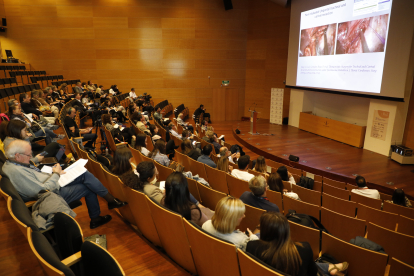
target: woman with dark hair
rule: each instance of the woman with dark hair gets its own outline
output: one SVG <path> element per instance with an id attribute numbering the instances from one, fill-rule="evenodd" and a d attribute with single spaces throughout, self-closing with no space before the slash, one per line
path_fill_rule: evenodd
<path id="1" fill-rule="evenodd" d="M 392 200 L 386 200 L 387 202 L 399 205 L 405 207 L 412 208 L 412 205 L 409 199 L 405 196 L 405 192 L 401 189 L 395 189 L 392 196 Z M 1 130 L 1 126 L 0 124 L 0 128 Z"/>
<path id="2" fill-rule="evenodd" d="M 114 166 L 112 168 L 112 173 L 118 176 L 120 176 L 125 173 L 132 170 L 131 162 L 133 157 L 130 149 L 126 147 L 122 147 L 124 148 L 119 148 L 115 150 L 113 162 Z"/>
<path id="3" fill-rule="evenodd" d="M 138 133 L 136 140 L 135 149 L 136 149 L 142 153 L 143 155 L 148 156 L 149 153 L 150 155 L 150 151 L 146 148 L 147 146 L 147 135 L 140 133 L 139 135 Z"/>
<path id="4" fill-rule="evenodd" d="M 295 199 L 300 200 L 298 195 L 296 193 L 290 192 L 286 189 L 285 188 L 282 179 L 278 173 L 271 173 L 268 178 L 267 183 L 269 187 L 270 190 L 278 192 Z"/>
<path id="5" fill-rule="evenodd" d="M 253 169 L 253 170 L 264 174 L 268 176 L 269 174 L 267 172 L 267 167 L 265 159 L 263 156 L 259 156 L 256 160 L 256 163 L 254 168 Z"/>
<path id="6" fill-rule="evenodd" d="M 110 131 L 112 136 L 117 143 L 122 142 L 126 142 L 131 145 L 131 148 L 135 146 L 136 137 L 133 129 L 131 128 L 124 127 L 120 125 L 113 122 L 110 114 L 105 114 L 103 115 L 102 116 L 102 123 L 107 130 Z"/>
<path id="7" fill-rule="evenodd" d="M 161 202 L 161 204 L 175 212 L 180 214 L 188 220 L 191 220 L 201 227 L 205 221 L 207 221 L 213 214 L 209 209 L 204 207 L 200 208 L 190 200 L 190 194 L 188 188 L 188 183 L 186 177 L 180 172 L 172 172 L 167 178 L 165 184 L 165 196 Z"/>
<path id="8" fill-rule="evenodd" d="M 34 136 L 27 131 L 27 125 L 23 122 L 19 120 L 13 120 L 9 122 L 2 122 L 1 126 L 1 137 L 4 144 L 4 149 L 8 148 L 7 147 L 12 141 L 17 139 L 29 141 L 30 143 L 30 138 Z M 45 146 L 40 145 L 36 143 L 31 142 L 32 150 L 35 156 L 30 159 L 35 165 L 42 161 L 44 157 L 55 157 L 59 161 L 68 162 L 71 160 L 63 153 L 65 152 L 64 148 L 57 143 L 53 142 Z M 43 152 L 46 150 L 47 154 L 43 156 L 39 154 Z M 6 128 L 5 130 L 2 128 Z M 3 136 L 6 135 L 6 137 Z"/>
<path id="9" fill-rule="evenodd" d="M 292 242 L 290 235 L 290 226 L 286 217 L 279 213 L 273 212 L 266 212 L 261 215 L 260 222 L 260 240 L 250 241 L 247 245 L 246 251 L 278 270 L 287 274 L 297 276 L 316 276 L 318 272 L 318 268 L 323 271 L 323 275 L 346 275 L 349 264 L 345 262 L 339 264 L 317 263 L 313 262 L 313 252 L 308 242 Z"/>
<path id="10" fill-rule="evenodd" d="M 201 155 L 199 151 L 195 148 L 192 147 L 191 142 L 189 139 L 185 139 L 181 144 L 181 149 L 182 153 L 186 155 L 196 161 L 197 161 L 198 157 L 202 156 Z"/>
<path id="11" fill-rule="evenodd" d="M 164 140 L 162 139 L 160 139 L 155 142 L 153 151 L 148 155 L 148 157 L 167 167 L 170 165 L 170 160 L 166 154 L 166 144 Z"/>
<path id="12" fill-rule="evenodd" d="M 227 156 L 223 156 L 221 157 L 220 157 L 217 163 L 217 169 L 225 172 L 230 174 L 233 169 L 233 167 L 229 164 L 229 160 Z"/>
<path id="13" fill-rule="evenodd" d="M 277 173 L 279 174 L 283 181 L 287 181 L 291 183 L 291 185 L 290 190 L 292 187 L 292 185 L 296 185 L 295 179 L 294 178 L 290 172 L 288 172 L 287 168 L 284 166 L 282 166 L 277 169 Z"/>
<path id="14" fill-rule="evenodd" d="M 141 119 L 141 114 L 137 111 L 136 111 L 132 113 L 130 117 L 130 119 L 135 126 Z"/>

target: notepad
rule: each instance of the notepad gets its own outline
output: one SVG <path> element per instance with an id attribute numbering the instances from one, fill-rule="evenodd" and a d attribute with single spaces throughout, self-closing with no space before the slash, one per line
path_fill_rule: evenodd
<path id="1" fill-rule="evenodd" d="M 63 187 L 69 184 L 75 180 L 78 177 L 85 173 L 88 170 L 84 167 L 88 161 L 87 159 L 80 159 L 65 169 L 65 174 L 60 175 L 60 178 L 58 182 L 61 187 Z M 41 172 L 52 174 L 53 172 L 53 167 L 49 166 L 43 166 L 41 170 Z"/>

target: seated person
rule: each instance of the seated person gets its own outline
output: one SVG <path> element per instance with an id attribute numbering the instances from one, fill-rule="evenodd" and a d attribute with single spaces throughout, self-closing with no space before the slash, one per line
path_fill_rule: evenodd
<path id="1" fill-rule="evenodd" d="M 248 242 L 246 251 L 269 265 L 282 272 L 290 275 L 305 276 L 314 276 L 318 275 L 318 267 L 324 275 L 347 275 L 348 262 L 338 264 L 318 263 L 314 262 L 313 257 L 313 252 L 308 242 L 294 242 L 291 240 L 289 223 L 286 217 L 279 213 L 273 212 L 266 212 L 261 215 L 260 222 L 260 240 L 256 240 Z"/>
<path id="2" fill-rule="evenodd" d="M 117 176 L 120 176 L 132 170 L 131 162 L 134 161 L 131 151 L 128 147 L 122 147 L 115 149 L 113 160 L 113 166 L 111 169 L 111 173 Z"/>
<path id="3" fill-rule="evenodd" d="M 2 168 L 4 173 L 8 176 L 10 180 L 24 201 L 34 200 L 38 198 L 38 193 L 43 190 L 47 190 L 58 193 L 67 203 L 78 200 L 85 196 L 86 203 L 91 221 L 90 228 L 94 229 L 110 221 L 111 215 L 100 216 L 100 207 L 97 195 L 103 197 L 108 203 L 108 209 L 120 208 L 128 203 L 122 202 L 112 196 L 93 174 L 87 171 L 66 186 L 61 187 L 58 182 L 63 171 L 58 163 L 53 168 L 53 174 L 42 173 L 38 168 L 30 164 L 30 159 L 32 156 L 32 150 L 29 142 L 21 140 L 17 140 L 10 143 L 6 150 L 6 156 L 8 159 Z"/>
<path id="4" fill-rule="evenodd" d="M 182 135 L 177 132 L 177 128 L 174 123 L 170 122 L 172 123 L 169 123 L 168 128 L 169 132 L 175 137 L 181 140 L 182 139 Z"/>
<path id="5" fill-rule="evenodd" d="M 150 125 L 149 128 L 151 135 L 152 141 L 154 141 L 154 142 L 162 137 L 160 136 L 158 127 L 155 125 Z"/>
<path id="6" fill-rule="evenodd" d="M 202 154 L 197 160 L 197 161 L 209 166 L 213 168 L 216 168 L 217 166 L 211 158 L 210 155 L 213 149 L 212 149 L 211 145 L 207 144 L 207 146 L 206 144 L 202 150 Z"/>
<path id="7" fill-rule="evenodd" d="M 148 156 L 148 154 L 151 152 L 146 148 L 147 146 L 147 135 L 140 133 L 139 135 L 138 133 L 136 140 L 135 149 L 141 152 L 143 155 Z"/>
<path id="8" fill-rule="evenodd" d="M 206 118 L 207 118 L 208 122 L 211 123 L 210 116 L 210 114 L 209 113 L 205 113 L 205 110 L 204 105 L 201 104 L 199 108 L 195 110 L 194 114 L 194 118 L 197 123 L 198 123 L 198 121 L 201 113 L 202 114 L 203 112 L 203 117 Z"/>
<path id="9" fill-rule="evenodd" d="M 283 181 L 286 181 L 290 182 L 291 186 L 289 189 L 290 190 L 292 189 L 292 185 L 296 185 L 295 179 L 285 166 L 282 166 L 277 169 L 277 173 L 279 174 Z"/>
<path id="10" fill-rule="evenodd" d="M 213 135 L 212 139 L 210 141 L 211 144 L 213 144 L 215 151 L 216 156 L 218 154 L 219 154 L 221 146 L 216 135 Z"/>
<path id="11" fill-rule="evenodd" d="M 247 191 L 242 194 L 240 198 L 245 204 L 268 211 L 279 212 L 279 207 L 275 204 L 268 201 L 266 193 L 267 191 L 267 186 L 266 179 L 262 176 L 256 176 L 249 180 L 249 188 L 251 192 Z"/>
<path id="12" fill-rule="evenodd" d="M 183 127 L 184 129 L 188 129 L 192 134 L 194 130 L 192 125 L 188 123 L 185 123 L 183 119 L 183 115 L 184 114 L 180 113 L 179 114 L 177 117 L 177 123 Z"/>
<path id="13" fill-rule="evenodd" d="M 356 182 L 358 186 L 358 189 L 352 189 L 351 192 L 352 193 L 358 194 L 363 196 L 375 199 L 380 199 L 380 195 L 377 189 L 369 189 L 366 185 L 365 178 L 361 176 L 357 176 L 356 178 Z"/>
<path id="14" fill-rule="evenodd" d="M 203 140 L 209 143 L 210 143 L 210 141 L 214 139 L 214 132 L 210 130 L 207 130 L 205 136 L 202 137 Z"/>
<path id="15" fill-rule="evenodd" d="M 114 123 L 110 114 L 106 114 L 102 115 L 102 123 L 111 134 L 115 141 L 115 143 L 127 142 L 129 144 L 133 147 L 135 146 L 136 136 L 134 130 L 131 128 L 126 127 L 122 127 L 121 125 Z"/>
<path id="16" fill-rule="evenodd" d="M 270 175 L 267 173 L 267 167 L 265 159 L 263 156 L 259 156 L 256 160 L 256 163 L 253 169 L 255 171 L 265 174 L 266 176 Z"/>
<path id="17" fill-rule="evenodd" d="M 396 204 L 405 207 L 412 208 L 412 205 L 409 199 L 405 196 L 405 192 L 401 189 L 397 188 L 399 189 L 395 189 L 392 196 L 392 200 L 384 200 L 390 203 Z"/>
<path id="18" fill-rule="evenodd" d="M 207 120 L 203 120 L 201 123 L 201 128 L 203 131 L 207 131 L 208 123 L 208 121 Z"/>
<path id="19" fill-rule="evenodd" d="M 245 216 L 245 206 L 243 202 L 239 199 L 232 197 L 223 197 L 217 204 L 215 211 L 215 213 L 212 218 L 204 223 L 202 227 L 204 230 L 216 237 L 223 239 L 232 243 L 239 249 L 245 251 L 247 245 L 249 241 L 254 240 L 258 240 L 258 237 L 251 232 L 250 229 L 247 229 L 249 236 L 239 230 L 236 230 L 242 220 Z"/>
<path id="20" fill-rule="evenodd" d="M 248 155 L 244 155 L 240 157 L 238 161 L 238 165 L 239 169 L 233 169 L 231 173 L 231 175 L 237 178 L 241 179 L 245 181 L 250 181 L 254 176 L 254 175 L 249 173 L 248 171 L 248 167 L 250 162 L 250 156 Z"/>
<path id="21" fill-rule="evenodd" d="M 230 163 L 235 164 L 234 160 L 232 159 L 236 158 L 240 158 L 240 152 L 236 152 L 232 154 L 231 153 L 228 149 L 228 148 L 223 146 L 223 147 L 220 148 L 219 157 L 227 157 Z"/>
<path id="22" fill-rule="evenodd" d="M 190 194 L 188 189 L 188 185 L 186 177 L 180 172 L 172 172 L 167 178 L 165 184 L 165 197 L 161 201 L 161 205 L 163 205 L 171 210 L 180 214 L 185 218 L 192 221 L 201 227 L 207 220 L 211 218 L 214 213 L 210 209 L 203 207 L 201 204 L 197 205 L 190 201 Z"/>
<path id="23" fill-rule="evenodd" d="M 82 128 L 84 124 L 84 120 L 85 120 L 87 115 L 91 117 L 93 121 L 95 121 L 97 117 L 94 113 L 91 107 L 85 107 L 81 100 L 82 98 L 82 94 L 80 93 L 75 93 L 75 101 L 73 101 L 72 107 L 79 111 L 80 111 L 81 125 Z"/>
<path id="24" fill-rule="evenodd" d="M 285 188 L 282 180 L 279 174 L 277 172 L 275 173 L 271 173 L 268 178 L 267 181 L 268 186 L 270 190 L 281 193 L 294 199 L 299 200 L 300 200 L 299 195 L 293 192 L 290 192 L 286 189 Z"/>
<path id="25" fill-rule="evenodd" d="M 24 93 L 22 93 L 19 95 L 19 99 L 21 106 L 22 111 L 26 114 L 34 114 L 40 118 L 44 118 L 50 125 L 53 125 L 55 123 L 56 119 L 53 117 L 43 117 L 42 115 L 43 113 L 36 108 L 31 104 L 31 98 L 28 94 Z M 32 117 L 36 118 L 35 116 Z"/>
<path id="26" fill-rule="evenodd" d="M 163 125 L 170 125 L 168 124 L 172 121 L 168 120 L 164 120 L 163 115 L 164 115 L 164 111 L 159 107 L 157 107 L 156 111 L 154 113 L 154 119 L 158 122 Z"/>
<path id="27" fill-rule="evenodd" d="M 232 167 L 229 163 L 229 159 L 225 156 L 221 156 L 223 157 L 220 157 L 217 163 L 217 169 L 225 172 L 230 174 L 233 169 L 233 165 Z"/>
<path id="28" fill-rule="evenodd" d="M 194 160 L 197 161 L 197 160 L 201 155 L 198 148 L 193 148 L 191 143 L 190 140 L 186 139 L 181 144 L 181 149 L 182 153 L 188 156 Z"/>
<path id="29" fill-rule="evenodd" d="M 155 142 L 153 151 L 148 155 L 148 157 L 156 161 L 162 165 L 167 167 L 169 166 L 171 161 L 170 160 L 166 154 L 166 145 L 165 141 L 161 138 L 162 139 L 159 139 Z"/>
<path id="30" fill-rule="evenodd" d="M 137 99 L 137 96 L 135 92 L 135 88 L 131 88 L 131 91 L 129 93 L 129 97 L 133 99 L 133 101 L 136 97 Z"/>
<path id="31" fill-rule="evenodd" d="M 133 116 L 139 121 L 136 124 L 137 128 L 143 132 L 149 135 L 151 134 L 148 128 L 147 127 L 145 118 L 142 114 L 138 114 Z M 136 112 L 134 113 L 135 114 L 136 114 Z"/>
<path id="32" fill-rule="evenodd" d="M 96 134 L 92 133 L 92 128 L 90 129 L 79 129 L 74 119 L 76 115 L 76 111 L 74 107 L 69 107 L 67 113 L 67 114 L 64 120 L 64 124 L 67 129 L 69 137 L 68 136 L 69 139 L 73 137 L 83 137 L 83 141 L 88 141 L 85 145 L 85 147 L 92 148 L 93 148 L 93 145 L 97 138 Z"/>

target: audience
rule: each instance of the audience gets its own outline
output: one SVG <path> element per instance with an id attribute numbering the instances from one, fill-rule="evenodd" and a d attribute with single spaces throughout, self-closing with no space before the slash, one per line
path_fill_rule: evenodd
<path id="1" fill-rule="evenodd" d="M 268 178 L 267 183 L 269 187 L 270 190 L 281 193 L 294 199 L 300 200 L 299 196 L 296 193 L 290 192 L 286 189 L 285 188 L 282 180 L 279 174 L 277 173 L 271 173 Z"/>
<path id="2" fill-rule="evenodd" d="M 128 147 L 120 147 L 122 148 L 117 148 L 115 152 L 114 151 L 113 166 L 111 172 L 115 175 L 120 176 L 132 170 L 131 162 L 133 161 L 133 157 L 131 151 Z"/>
<path id="3" fill-rule="evenodd" d="M 250 181 L 254 176 L 254 175 L 249 173 L 248 171 L 248 167 L 250 162 L 250 156 L 248 155 L 244 155 L 240 157 L 238 161 L 238 165 L 239 169 L 233 169 L 231 173 L 231 175 L 237 178 L 241 179 L 245 181 Z"/>
<path id="4" fill-rule="evenodd" d="M 202 155 L 199 157 L 198 157 L 197 161 L 209 166 L 213 168 L 216 168 L 217 166 L 211 158 L 210 155 L 212 151 L 212 149 L 211 145 L 207 144 L 207 146 L 206 144 L 202 150 Z"/>
<path id="5" fill-rule="evenodd" d="M 247 229 L 248 235 L 236 229 L 240 224 L 242 220 L 245 216 L 245 206 L 243 202 L 239 199 L 232 197 L 223 197 L 217 204 L 214 215 L 211 219 L 207 221 L 203 224 L 202 228 L 209 233 L 219 238 L 223 239 L 232 243 L 238 248 L 244 251 L 246 250 L 246 246 L 249 241 L 258 239 L 258 237 L 249 230 L 251 229 Z"/>
<path id="6" fill-rule="evenodd" d="M 259 156 L 256 160 L 256 163 L 253 169 L 255 171 L 265 174 L 266 176 L 270 175 L 267 173 L 267 167 L 265 159 L 263 156 Z"/>
<path id="7" fill-rule="evenodd" d="M 220 157 L 217 163 L 217 169 L 223 171 L 227 173 L 231 173 L 233 169 L 233 168 L 229 163 L 229 159 L 225 156 L 221 156 L 223 157 Z"/>
<path id="8" fill-rule="evenodd" d="M 308 242 L 292 242 L 290 235 L 290 226 L 286 217 L 279 213 L 273 212 L 266 212 L 261 215 L 260 222 L 260 240 L 255 240 L 248 242 L 246 251 L 265 262 L 267 264 L 282 272 L 290 275 L 303 276 L 314 276 L 318 275 L 318 267 L 323 273 L 323 275 L 346 275 L 348 267 L 348 262 L 338 264 L 318 263 L 314 262 L 313 257 L 313 252 Z"/>
<path id="9" fill-rule="evenodd" d="M 245 204 L 268 211 L 279 212 L 279 207 L 275 204 L 268 201 L 266 193 L 267 189 L 267 185 L 266 180 L 263 176 L 256 176 L 249 180 L 249 188 L 251 192 L 247 191 L 242 194 L 240 198 Z"/>
<path id="10" fill-rule="evenodd" d="M 358 185 L 358 189 L 352 189 L 351 192 L 352 193 L 358 194 L 363 196 L 375 199 L 380 199 L 380 195 L 377 189 L 370 189 L 366 186 L 366 182 L 364 177 L 360 176 L 357 176 L 356 179 L 356 184 Z"/>
<path id="11" fill-rule="evenodd" d="M 142 153 L 143 155 L 148 156 L 148 154 L 151 152 L 146 148 L 147 146 L 147 135 L 141 133 L 136 136 L 136 140 L 135 149 L 136 149 Z"/>
<path id="12" fill-rule="evenodd" d="M 395 189 L 392 196 L 392 200 L 386 200 L 387 202 L 399 205 L 405 207 L 412 208 L 412 205 L 410 201 L 406 196 L 404 191 L 401 189 Z"/>
<path id="13" fill-rule="evenodd" d="M 204 207 L 199 204 L 198 206 L 191 201 L 186 177 L 180 172 L 172 172 L 167 178 L 165 184 L 165 197 L 161 200 L 161 204 L 175 212 L 179 213 L 185 218 L 192 221 L 201 227 L 213 214 L 210 209 Z"/>
<path id="14" fill-rule="evenodd" d="M 148 157 L 154 160 L 164 166 L 168 167 L 170 164 L 170 160 L 166 154 L 166 144 L 164 140 L 162 139 L 160 139 L 155 142 L 153 151 L 149 154 L 148 153 Z"/>
<path id="15" fill-rule="evenodd" d="M 280 176 L 283 181 L 287 181 L 290 182 L 291 186 L 289 189 L 291 190 L 292 189 L 292 185 L 296 185 L 295 179 L 294 178 L 290 172 L 288 172 L 287 168 L 284 166 L 282 166 L 277 169 L 277 172 Z"/>
<path id="16" fill-rule="evenodd" d="M 100 209 L 99 202 L 96 196 L 98 195 L 104 198 L 108 203 L 108 209 L 119 208 L 127 204 L 118 200 L 113 197 L 94 175 L 87 171 L 66 186 L 62 187 L 58 183 L 60 176 L 63 172 L 61 167 L 58 163 L 52 168 L 53 174 L 42 173 L 37 167 L 30 165 L 30 159 L 32 156 L 32 150 L 29 142 L 21 140 L 15 140 L 8 145 L 5 151 L 8 159 L 2 168 L 3 172 L 7 175 L 12 183 L 24 201 L 38 199 L 38 193 L 42 190 L 47 190 L 58 193 L 68 204 L 85 196 L 86 203 L 91 220 L 89 228 L 93 229 L 105 224 L 111 220 L 111 215 L 100 216 Z"/>

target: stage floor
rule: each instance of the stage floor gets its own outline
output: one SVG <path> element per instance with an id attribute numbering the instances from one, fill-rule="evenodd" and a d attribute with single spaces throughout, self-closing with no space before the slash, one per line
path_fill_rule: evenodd
<path id="1" fill-rule="evenodd" d="M 259 120 L 257 126 L 257 132 L 262 133 L 274 134 L 272 136 L 254 135 L 247 134 L 250 130 L 250 121 L 239 122 L 233 123 L 233 136 L 241 144 L 257 154 L 278 162 L 289 164 L 288 156 L 291 154 L 300 157 L 299 163 L 291 162 L 292 166 L 302 169 L 308 172 L 321 175 L 335 180 L 344 181 L 348 183 L 354 183 L 355 175 L 359 175 L 364 176 L 367 182 L 374 184 L 370 187 L 379 189 L 382 192 L 391 193 L 394 188 L 400 188 L 404 189 L 405 193 L 414 198 L 414 185 L 413 181 L 414 173 L 414 165 L 401 165 L 387 157 L 370 151 L 358 148 L 307 132 L 291 126 L 283 126 L 270 124 L 268 120 Z M 238 128 L 242 133 L 237 135 L 234 130 Z"/>

